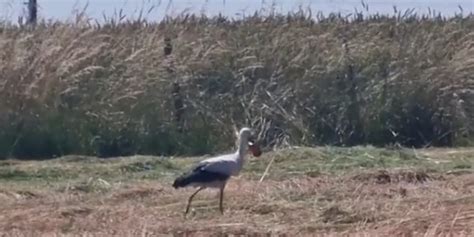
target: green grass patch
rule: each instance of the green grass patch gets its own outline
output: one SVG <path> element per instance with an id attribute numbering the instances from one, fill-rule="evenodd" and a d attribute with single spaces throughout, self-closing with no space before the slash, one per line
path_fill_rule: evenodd
<path id="1" fill-rule="evenodd" d="M 268 176 L 273 179 L 282 179 L 294 176 L 304 175 L 310 177 L 316 177 L 322 175 L 340 175 L 348 172 L 375 169 L 409 168 L 426 170 L 436 172 L 444 172 L 456 170 L 471 170 L 474 164 L 473 152 L 459 152 L 455 154 L 448 151 L 430 152 L 405 148 L 395 149 L 377 148 L 369 146 L 348 148 L 332 147 L 285 149 L 273 152 L 269 152 L 258 158 L 249 158 L 244 166 L 243 174 L 254 179 L 260 178 L 272 158 L 274 161 L 269 170 Z M 9 165 L 0 165 L 0 182 L 15 181 L 54 182 L 64 183 L 69 182 L 85 182 L 90 179 L 99 180 L 103 179 L 109 182 L 126 182 L 130 180 L 151 179 L 161 179 L 170 180 L 194 166 L 198 162 L 209 157 L 171 158 L 144 156 L 135 156 L 105 159 L 89 158 L 77 158 L 70 157 L 38 162 L 23 162 L 10 161 Z"/>
<path id="2" fill-rule="evenodd" d="M 456 158 L 444 160 L 441 162 L 437 162 L 424 155 L 418 153 L 417 150 L 404 148 L 396 149 L 391 149 L 359 146 L 350 148 L 331 147 L 315 148 L 300 148 L 283 150 L 267 154 L 264 159 L 255 159 L 244 168 L 252 176 L 257 177 L 261 176 L 271 159 L 273 158 L 274 162 L 270 168 L 269 175 L 273 178 L 284 178 L 289 176 L 302 174 L 313 177 L 323 174 L 332 174 L 336 175 L 348 171 L 352 171 L 368 169 L 412 168 L 417 168 L 435 171 L 445 171 L 458 168 L 470 168 L 474 163 L 474 159 L 470 154 L 466 154 L 463 159 Z"/>
<path id="3" fill-rule="evenodd" d="M 78 175 L 67 171 L 58 167 L 50 168 L 43 168 L 28 170 L 24 170 L 14 167 L 0 167 L 0 180 L 14 180 L 18 181 L 41 180 L 45 180 L 50 181 L 68 179 L 74 178 L 78 177 Z"/>

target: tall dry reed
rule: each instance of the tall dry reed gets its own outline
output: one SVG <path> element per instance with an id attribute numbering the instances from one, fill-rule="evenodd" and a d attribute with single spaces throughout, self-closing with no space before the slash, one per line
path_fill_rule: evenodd
<path id="1" fill-rule="evenodd" d="M 263 145 L 270 147 L 288 144 L 315 145 L 399 144 L 409 146 L 447 146 L 471 144 L 474 130 L 474 19 L 472 15 L 446 19 L 439 16 L 419 16 L 413 13 L 392 16 L 356 14 L 348 18 L 335 14 L 325 17 L 318 15 L 316 21 L 309 13 L 300 12 L 287 15 L 254 15 L 241 20 L 230 20 L 226 18 L 186 15 L 156 23 L 139 20 L 121 22 L 114 18 L 103 24 L 86 22 L 82 16 L 73 23 L 48 22 L 38 24 L 35 29 L 3 23 L 0 30 L 0 157 L 45 157 L 74 153 L 108 156 L 138 153 L 151 154 L 199 154 L 227 149 L 233 144 L 233 126 L 251 126 L 257 129 Z M 176 96 L 182 101 L 182 125 L 175 122 Z M 172 54 L 164 56 L 165 37 L 171 38 Z M 179 86 L 179 93 L 173 97 L 174 86 Z"/>

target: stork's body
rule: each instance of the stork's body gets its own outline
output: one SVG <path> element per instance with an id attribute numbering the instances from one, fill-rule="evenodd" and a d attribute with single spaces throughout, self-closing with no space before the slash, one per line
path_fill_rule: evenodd
<path id="1" fill-rule="evenodd" d="M 239 174 L 244 164 L 246 154 L 249 148 L 249 142 L 253 143 L 251 140 L 251 130 L 248 128 L 242 128 L 239 134 L 238 150 L 234 153 L 215 157 L 201 161 L 190 173 L 182 175 L 175 180 L 173 184 L 173 188 L 188 187 L 198 187 L 199 189 L 194 193 L 190 197 L 187 204 L 186 213 L 188 213 L 193 197 L 200 191 L 207 188 L 216 188 L 220 189 L 220 200 L 219 205 L 221 213 L 223 213 L 223 208 L 222 204 L 223 200 L 223 192 L 227 182 L 231 176 L 235 176 Z M 255 156 L 259 156 L 261 154 L 258 147 L 252 145 L 251 149 Z"/>

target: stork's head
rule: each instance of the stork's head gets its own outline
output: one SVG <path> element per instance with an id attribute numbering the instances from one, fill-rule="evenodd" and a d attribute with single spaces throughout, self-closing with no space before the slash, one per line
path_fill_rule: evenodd
<path id="1" fill-rule="evenodd" d="M 240 130 L 239 135 L 240 139 L 246 140 L 248 143 L 248 148 L 251 153 L 256 157 L 259 157 L 262 153 L 258 144 L 255 140 L 255 139 L 250 128 L 245 127 Z"/>
<path id="2" fill-rule="evenodd" d="M 252 130 L 250 128 L 246 127 L 245 127 L 240 130 L 239 135 L 240 139 L 244 139 L 247 140 L 251 138 L 252 134 Z"/>

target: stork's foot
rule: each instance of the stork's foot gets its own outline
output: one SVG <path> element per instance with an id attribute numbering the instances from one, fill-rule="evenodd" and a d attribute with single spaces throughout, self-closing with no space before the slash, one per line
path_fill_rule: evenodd
<path id="1" fill-rule="evenodd" d="M 224 208 L 222 203 L 220 203 L 219 206 L 219 210 L 222 216 L 223 214 L 224 216 Z"/>
<path id="2" fill-rule="evenodd" d="M 189 209 L 186 209 L 183 213 L 183 217 L 186 218 L 187 218 L 188 212 L 189 214 Z"/>
<path id="3" fill-rule="evenodd" d="M 194 208 L 191 208 L 191 210 L 188 210 L 184 212 L 183 213 L 184 220 L 185 219 L 191 218 L 196 215 L 196 212 Z"/>

